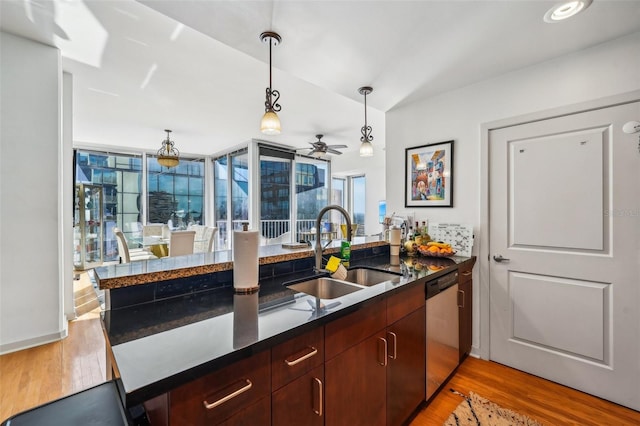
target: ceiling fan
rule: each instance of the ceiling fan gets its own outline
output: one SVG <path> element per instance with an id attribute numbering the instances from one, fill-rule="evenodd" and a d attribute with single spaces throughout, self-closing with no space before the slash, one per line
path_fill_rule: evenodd
<path id="1" fill-rule="evenodd" d="M 327 154 L 334 154 L 339 155 L 343 153 L 336 149 L 343 148 L 347 148 L 347 145 L 328 145 L 320 139 L 324 136 L 321 134 L 316 134 L 317 141 L 309 142 L 310 145 L 312 145 L 312 148 L 300 148 L 297 150 L 304 150 L 309 149 L 308 155 L 317 157 L 321 157 Z"/>

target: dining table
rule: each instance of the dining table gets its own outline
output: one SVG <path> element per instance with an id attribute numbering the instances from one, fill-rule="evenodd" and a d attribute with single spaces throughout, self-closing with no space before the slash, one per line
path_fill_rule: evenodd
<path id="1" fill-rule="evenodd" d="M 144 236 L 134 239 L 139 244 L 144 248 L 148 248 L 155 256 L 160 257 L 167 257 L 169 254 L 170 236 L 151 235 L 149 236 Z M 201 238 L 194 239 L 194 244 L 197 243 L 206 241 L 205 239 Z"/>

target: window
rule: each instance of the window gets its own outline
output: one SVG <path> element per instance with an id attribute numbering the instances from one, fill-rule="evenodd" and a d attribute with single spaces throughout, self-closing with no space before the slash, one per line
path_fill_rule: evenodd
<path id="1" fill-rule="evenodd" d="M 365 195 L 366 183 L 366 179 L 364 175 L 359 176 L 337 177 L 332 177 L 332 203 L 341 206 L 350 213 L 353 224 L 358 224 L 355 235 L 361 236 L 366 235 L 365 228 L 366 200 Z M 341 214 L 332 212 L 332 221 L 336 222 L 341 224 L 345 222 Z"/>
<path id="2" fill-rule="evenodd" d="M 214 160 L 214 217 L 216 225 L 218 228 L 216 247 L 227 248 L 227 226 L 228 190 L 228 156 L 224 156 Z"/>
<path id="3" fill-rule="evenodd" d="M 142 180 L 142 156 L 89 151 L 85 150 L 77 150 L 75 156 L 76 160 L 75 169 L 75 184 L 83 183 L 102 186 L 103 208 L 103 260 L 108 261 L 117 260 L 117 244 L 113 231 L 113 227 L 118 227 L 129 236 L 139 231 L 140 213 L 140 200 Z"/>
<path id="4" fill-rule="evenodd" d="M 293 153 L 260 146 L 260 230 L 264 242 L 268 243 L 275 239 L 280 242 L 291 242 L 290 228 L 291 208 L 291 176 Z"/>
<path id="5" fill-rule="evenodd" d="M 318 214 L 322 208 L 329 204 L 328 180 L 330 163 L 324 160 L 319 160 L 301 156 L 296 156 L 296 188 L 297 232 L 304 231 L 308 231 L 315 226 L 315 221 Z M 324 226 L 328 227 L 331 220 L 329 215 L 323 218 Z"/>
<path id="6" fill-rule="evenodd" d="M 354 224 L 358 224 L 356 235 L 360 236 L 365 235 L 365 214 L 366 210 L 365 189 L 365 176 L 355 176 L 350 178 L 351 184 L 351 208 L 352 220 Z"/>
<path id="7" fill-rule="evenodd" d="M 172 228 L 185 229 L 189 223 L 201 224 L 203 219 L 204 181 L 204 160 L 200 159 L 189 160 L 181 158 L 179 166 L 172 168 L 161 167 L 154 156 L 147 156 L 147 223 L 167 223 L 171 220 Z"/>
<path id="8" fill-rule="evenodd" d="M 249 191 L 248 168 L 248 153 L 244 152 L 231 155 L 232 170 L 231 189 L 231 212 L 234 230 L 242 230 L 241 223 L 249 220 L 249 200 L 248 195 Z"/>
<path id="9" fill-rule="evenodd" d="M 346 203 L 347 194 L 346 191 L 346 179 L 344 178 L 332 177 L 332 191 L 331 204 L 337 205 L 344 208 L 345 210 L 349 211 L 349 208 Z M 333 223 L 340 224 L 345 223 L 344 217 L 338 212 L 334 210 L 330 211 L 331 216 L 331 220 Z"/>

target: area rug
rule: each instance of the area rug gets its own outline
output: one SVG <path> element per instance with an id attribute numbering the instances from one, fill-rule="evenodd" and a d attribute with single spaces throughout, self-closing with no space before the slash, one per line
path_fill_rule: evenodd
<path id="1" fill-rule="evenodd" d="M 445 422 L 442 426 L 509 426 L 514 425 L 537 426 L 543 426 L 539 422 L 528 417 L 508 409 L 503 408 L 496 404 L 472 392 L 467 396 L 452 390 L 455 393 L 466 398 L 458 406 Z"/>

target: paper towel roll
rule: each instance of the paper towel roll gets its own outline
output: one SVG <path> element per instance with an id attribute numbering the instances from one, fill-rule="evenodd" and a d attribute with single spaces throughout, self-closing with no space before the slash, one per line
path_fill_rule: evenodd
<path id="1" fill-rule="evenodd" d="M 234 287 L 236 291 L 245 292 L 254 290 L 258 288 L 259 274 L 258 248 L 259 244 L 259 235 L 258 231 L 234 231 L 233 250 L 233 267 Z"/>
<path id="2" fill-rule="evenodd" d="M 395 229 L 390 229 L 390 244 L 393 245 L 399 246 L 401 243 L 401 229 L 399 228 L 393 228 Z"/>

